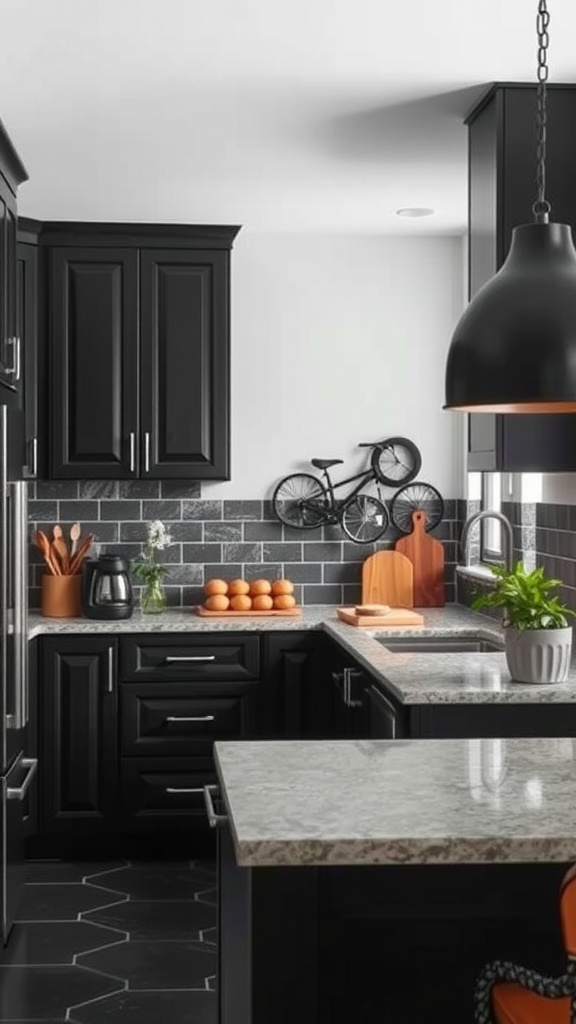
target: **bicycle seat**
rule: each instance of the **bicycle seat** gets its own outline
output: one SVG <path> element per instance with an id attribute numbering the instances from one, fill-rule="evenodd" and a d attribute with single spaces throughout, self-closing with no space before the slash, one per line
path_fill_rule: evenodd
<path id="1" fill-rule="evenodd" d="M 343 459 L 333 459 L 329 460 L 319 459 L 311 459 L 311 464 L 319 469 L 326 469 L 332 466 L 343 463 Z"/>

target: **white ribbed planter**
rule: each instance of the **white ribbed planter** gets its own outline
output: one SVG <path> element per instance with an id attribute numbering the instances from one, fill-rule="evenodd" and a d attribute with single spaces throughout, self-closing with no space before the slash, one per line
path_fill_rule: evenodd
<path id="1" fill-rule="evenodd" d="M 529 683 L 548 683 L 561 682 L 566 679 L 570 663 L 572 640 L 572 627 L 535 630 L 518 630 L 508 626 L 505 630 L 505 651 L 509 670 L 513 681 Z"/>

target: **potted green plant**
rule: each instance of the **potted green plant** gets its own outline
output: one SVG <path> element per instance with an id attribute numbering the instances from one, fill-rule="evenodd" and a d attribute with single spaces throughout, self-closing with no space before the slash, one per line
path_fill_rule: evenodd
<path id="1" fill-rule="evenodd" d="M 568 617 L 576 614 L 551 594 L 559 585 L 561 581 L 546 577 L 542 566 L 527 573 L 522 562 L 518 562 L 511 571 L 496 565 L 492 569 L 496 582 L 492 590 L 476 597 L 472 604 L 472 608 L 494 607 L 503 609 L 503 624 L 505 632 L 505 650 L 508 666 L 512 679 L 519 682 L 536 683 L 560 682 L 566 679 L 570 662 L 572 639 L 572 627 L 568 625 Z"/>

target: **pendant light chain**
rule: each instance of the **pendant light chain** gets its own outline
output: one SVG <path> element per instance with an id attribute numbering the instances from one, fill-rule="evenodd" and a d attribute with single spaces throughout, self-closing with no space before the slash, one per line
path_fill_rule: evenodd
<path id="1" fill-rule="evenodd" d="M 550 208 L 550 203 L 545 199 L 546 176 L 545 162 L 546 158 L 546 135 L 547 127 L 546 88 L 549 71 L 547 61 L 547 53 L 549 42 L 548 28 L 550 19 L 546 0 L 539 0 L 536 24 L 538 40 L 537 65 L 536 132 L 537 137 L 536 160 L 536 174 L 537 198 L 533 206 L 533 212 L 537 223 L 548 223 Z"/>

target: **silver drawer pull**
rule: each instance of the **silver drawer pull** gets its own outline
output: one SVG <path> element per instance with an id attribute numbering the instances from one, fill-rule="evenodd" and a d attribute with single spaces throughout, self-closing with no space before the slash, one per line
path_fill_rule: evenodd
<path id="1" fill-rule="evenodd" d="M 202 716 L 167 716 L 166 719 L 167 722 L 194 722 L 215 721 L 215 715 L 204 715 Z"/>
<path id="2" fill-rule="evenodd" d="M 216 813 L 213 801 L 213 794 L 218 795 L 218 786 L 214 784 L 203 786 L 204 798 L 209 824 L 211 828 L 214 828 L 228 820 L 227 815 L 223 815 Z"/>
<path id="3" fill-rule="evenodd" d="M 209 656 L 168 656 L 164 659 L 166 663 L 177 663 L 200 662 L 212 662 L 216 660 L 216 655 L 211 655 Z"/>
<path id="4" fill-rule="evenodd" d="M 28 769 L 26 776 L 23 783 L 20 787 L 7 787 L 7 799 L 20 801 L 24 800 L 25 796 L 36 773 L 38 764 L 37 759 L 22 758 L 20 762 L 21 766 Z"/>
<path id="5" fill-rule="evenodd" d="M 182 788 L 174 787 L 166 787 L 165 792 L 170 794 L 185 793 L 189 794 L 192 793 L 204 793 L 204 787 L 196 787 L 192 788 L 180 787 Z"/>

